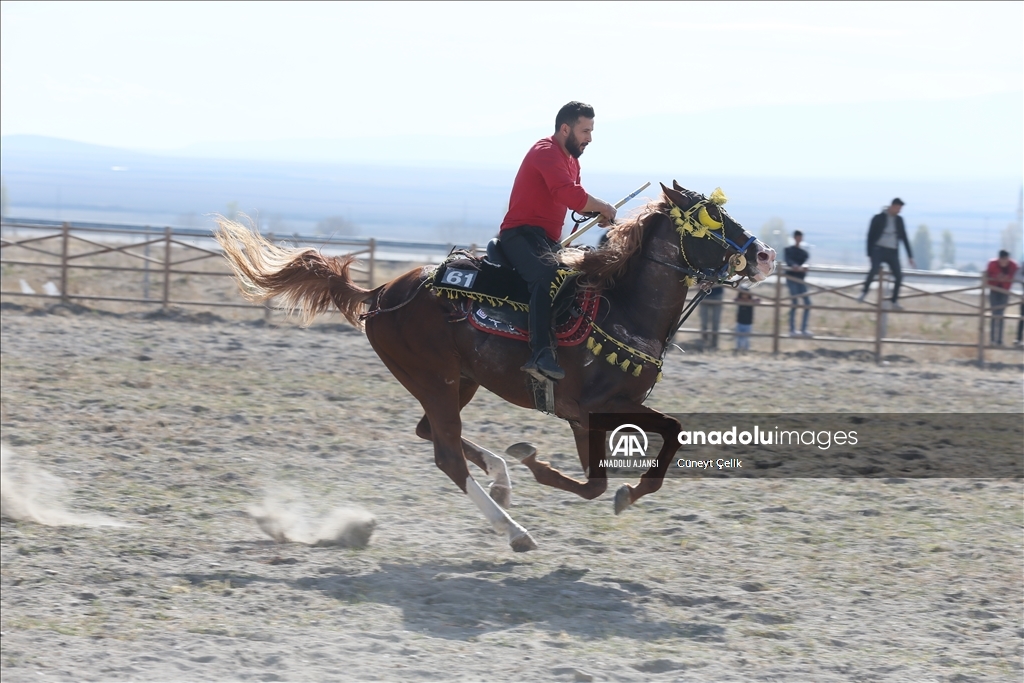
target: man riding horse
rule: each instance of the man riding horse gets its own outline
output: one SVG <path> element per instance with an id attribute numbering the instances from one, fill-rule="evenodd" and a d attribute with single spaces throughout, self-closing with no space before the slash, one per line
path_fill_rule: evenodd
<path id="1" fill-rule="evenodd" d="M 591 140 L 594 127 L 594 109 L 589 105 L 573 100 L 562 107 L 556 117 L 555 133 L 533 145 L 524 159 L 513 184 L 507 213 L 500 227 L 500 240 L 503 252 L 514 268 L 527 282 L 530 294 L 529 325 L 532 357 L 521 369 L 542 381 L 563 379 L 566 374 L 556 360 L 552 335 L 551 313 L 553 298 L 552 286 L 558 266 L 553 256 L 560 248 L 559 242 L 567 210 L 601 215 L 601 227 L 610 227 L 616 216 L 616 209 L 610 204 L 587 193 L 581 185 L 579 158 Z"/>

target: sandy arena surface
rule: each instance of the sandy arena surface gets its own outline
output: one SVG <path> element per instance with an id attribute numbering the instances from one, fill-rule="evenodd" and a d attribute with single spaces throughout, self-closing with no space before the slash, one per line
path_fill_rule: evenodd
<path id="1" fill-rule="evenodd" d="M 54 680 L 741 681 L 1021 681 L 1024 650 L 1024 505 L 1020 480 L 793 480 L 771 481 L 675 480 L 616 518 L 610 493 L 591 503 L 537 484 L 523 465 L 512 463 L 514 517 L 534 534 L 540 549 L 516 555 L 433 463 L 431 446 L 413 435 L 420 408 L 379 362 L 362 334 L 342 325 L 321 324 L 307 330 L 181 314 L 113 316 L 56 306 L 43 313 L 7 304 L 2 317 L 2 429 L 5 455 L 0 669 L 5 683 Z M 1021 366 L 982 370 L 953 363 L 869 363 L 845 359 L 675 354 L 649 404 L 668 412 L 754 411 L 1024 412 Z M 569 428 L 556 419 L 513 407 L 482 391 L 464 412 L 465 435 L 496 452 L 522 439 L 537 444 L 542 458 L 579 476 Z M 284 522 L 289 514 L 306 522 L 309 541 L 360 515 L 373 515 L 377 527 L 365 549 L 273 542 L 252 519 L 256 507 Z M 49 521 L 79 523 L 59 527 L 10 518 L 16 504 Z"/>

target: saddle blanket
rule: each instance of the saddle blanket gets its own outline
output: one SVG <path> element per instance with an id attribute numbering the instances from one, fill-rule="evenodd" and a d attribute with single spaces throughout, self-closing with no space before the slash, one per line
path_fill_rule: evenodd
<path id="1" fill-rule="evenodd" d="M 458 301 L 457 315 L 452 318 L 452 322 L 468 320 L 473 327 L 487 333 L 525 341 L 529 340 L 528 314 L 530 294 L 526 282 L 514 270 L 471 255 L 467 252 L 454 252 L 428 276 L 427 287 L 436 293 Z M 596 315 L 599 302 L 598 292 L 587 289 L 579 290 L 576 285 L 579 271 L 559 270 L 552 287 L 554 291 L 553 314 L 555 321 L 554 330 L 559 346 L 573 346 L 585 341 L 591 330 L 590 320 Z"/>

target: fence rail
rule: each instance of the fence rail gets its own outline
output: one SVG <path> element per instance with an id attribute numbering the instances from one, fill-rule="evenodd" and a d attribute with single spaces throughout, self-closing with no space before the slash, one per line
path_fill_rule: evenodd
<path id="1" fill-rule="evenodd" d="M 235 291 L 231 272 L 209 230 L 41 221 L 3 220 L 1 263 L 6 285 L 10 273 L 41 269 L 56 273 L 60 284 L 38 294 L 23 282 L 20 290 L 0 288 L 0 297 L 59 299 L 63 301 L 136 303 L 146 305 L 251 308 Z M 783 331 L 785 312 L 801 317 L 805 308 L 815 316 L 838 314 L 844 329 L 855 319 L 861 320 L 860 329 L 847 334 L 833 332 L 814 336 L 815 343 L 867 346 L 880 363 L 886 345 L 910 345 L 976 349 L 976 361 L 984 364 L 987 354 L 1011 347 L 992 344 L 989 329 L 1002 318 L 1007 342 L 1013 337 L 1021 316 L 1008 310 L 1021 304 L 1022 294 L 1009 290 L 1002 316 L 989 305 L 989 288 L 983 275 L 905 272 L 901 310 L 889 310 L 886 297 L 891 276 L 882 271 L 869 301 L 857 300 L 867 270 L 837 267 L 817 267 L 809 269 L 806 295 L 818 300 L 808 306 L 788 292 L 789 277 L 780 272 L 752 292 L 761 294 L 758 308 L 770 314 L 770 331 L 751 332 L 749 337 L 770 339 L 770 351 L 776 355 L 790 339 Z M 372 289 L 380 260 L 408 259 L 408 254 L 418 254 L 426 261 L 442 258 L 454 245 L 437 243 L 388 240 L 268 234 L 269 239 L 316 247 L 328 253 L 350 253 L 359 257 L 362 265 L 352 270 L 356 283 Z M 141 296 L 88 293 L 75 286 L 75 273 L 141 275 Z M 944 322 L 932 337 L 889 335 L 890 322 L 907 320 L 917 316 L 939 316 Z M 697 339 L 697 346 L 708 346 L 709 339 L 737 336 L 733 330 L 690 325 L 680 330 L 677 339 Z M 202 287 L 192 299 L 181 295 L 177 284 L 191 277 L 220 279 L 229 287 Z M 976 319 L 976 328 L 950 339 L 951 319 Z M 700 305 L 707 312 L 718 306 L 719 313 L 738 304 L 734 301 L 708 301 Z M 872 318 L 865 330 L 863 315 Z"/>

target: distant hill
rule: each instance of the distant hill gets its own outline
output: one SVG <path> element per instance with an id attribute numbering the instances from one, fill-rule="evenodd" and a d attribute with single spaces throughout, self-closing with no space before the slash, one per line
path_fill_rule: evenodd
<path id="1" fill-rule="evenodd" d="M 339 216 L 353 224 L 360 235 L 481 244 L 494 234 L 506 210 L 508 195 L 523 146 L 514 154 L 515 164 L 503 168 L 259 160 L 191 157 L 120 149 L 36 136 L 4 136 L 0 142 L 0 165 L 10 201 L 9 214 L 17 217 L 196 226 L 208 221 L 205 215 L 238 209 L 258 217 L 263 227 L 280 234 L 313 232 L 318 221 Z M 999 234 L 1015 216 L 1020 179 L 928 182 L 742 177 L 708 173 L 674 175 L 683 184 L 706 193 L 721 185 L 731 198 L 728 208 L 737 219 L 760 236 L 764 224 L 774 217 L 783 219 L 787 232 L 799 228 L 806 233 L 815 261 L 863 265 L 863 242 L 868 218 L 895 195 L 907 201 L 905 216 L 912 231 L 925 222 L 936 240 L 945 228 L 956 234 L 959 262 L 987 260 L 999 244 Z M 648 180 L 671 182 L 673 173 L 611 173 L 590 170 L 590 150 L 583 159 L 584 183 L 592 193 L 613 201 Z"/>

